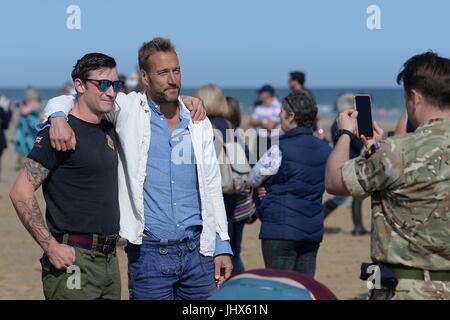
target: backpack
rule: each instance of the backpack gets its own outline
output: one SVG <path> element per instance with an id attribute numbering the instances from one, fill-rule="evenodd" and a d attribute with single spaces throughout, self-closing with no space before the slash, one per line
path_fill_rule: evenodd
<path id="1" fill-rule="evenodd" d="M 241 194 L 248 186 L 248 182 L 251 169 L 245 153 L 245 148 L 242 144 L 238 142 L 235 135 L 233 135 L 234 139 L 227 139 L 225 143 L 220 130 L 214 127 L 215 146 L 222 179 L 222 190 L 223 194 Z M 230 122 L 227 120 L 228 129 L 233 130 L 237 135 L 237 131 L 234 130 Z M 217 143 L 221 143 L 218 147 Z"/>

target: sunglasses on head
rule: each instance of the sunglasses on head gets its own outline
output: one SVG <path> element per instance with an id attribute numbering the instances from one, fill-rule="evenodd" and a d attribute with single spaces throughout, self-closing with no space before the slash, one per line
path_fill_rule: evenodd
<path id="1" fill-rule="evenodd" d="M 86 79 L 86 81 L 90 81 L 96 83 L 99 88 L 102 92 L 106 92 L 111 85 L 113 86 L 114 93 L 115 92 L 120 92 L 123 87 L 123 82 L 119 80 L 115 81 L 108 80 L 102 79 L 104 80 L 90 79 Z"/>

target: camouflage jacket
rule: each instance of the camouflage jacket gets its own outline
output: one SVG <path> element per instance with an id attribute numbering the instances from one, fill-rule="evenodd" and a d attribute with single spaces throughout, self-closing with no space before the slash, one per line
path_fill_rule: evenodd
<path id="1" fill-rule="evenodd" d="M 343 182 L 354 197 L 365 198 L 371 194 L 372 206 L 371 256 L 374 261 L 409 266 L 429 270 L 450 270 L 450 119 L 438 119 L 419 126 L 414 133 L 386 139 L 380 143 L 380 147 L 368 160 L 363 156 L 345 162 L 342 171 Z"/>

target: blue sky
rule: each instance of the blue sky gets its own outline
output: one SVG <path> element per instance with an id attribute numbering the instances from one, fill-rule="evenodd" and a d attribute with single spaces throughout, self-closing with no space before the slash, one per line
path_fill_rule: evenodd
<path id="1" fill-rule="evenodd" d="M 225 87 L 256 87 L 266 83 L 285 88 L 289 70 L 298 69 L 307 72 L 307 85 L 311 87 L 380 86 L 395 86 L 395 77 L 403 62 L 412 55 L 431 49 L 444 56 L 450 57 L 448 17 L 450 1 L 444 0 L 413 1 L 399 0 L 316 0 L 312 1 L 294 0 L 178 0 L 116 1 L 56 0 L 34 1 L 2 1 L 0 17 L 0 87 L 17 87 L 32 85 L 40 87 L 57 86 L 70 79 L 71 69 L 75 61 L 85 53 L 96 51 L 115 56 L 121 73 L 128 74 L 137 66 L 137 52 L 141 44 L 156 36 L 169 37 L 175 44 L 181 61 L 183 86 L 191 87 L 213 82 Z M 67 7 L 72 4 L 79 5 L 81 12 L 81 30 L 70 30 L 66 27 Z M 381 30 L 369 30 L 366 25 L 368 5 L 379 5 L 381 12 Z"/>

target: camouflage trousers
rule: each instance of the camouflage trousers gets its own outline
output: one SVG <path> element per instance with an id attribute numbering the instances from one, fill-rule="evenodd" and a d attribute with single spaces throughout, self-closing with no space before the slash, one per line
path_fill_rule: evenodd
<path id="1" fill-rule="evenodd" d="M 406 279 L 399 279 L 397 287 L 392 289 L 385 287 L 378 289 L 371 290 L 369 294 L 369 300 L 450 300 L 450 282 Z"/>

